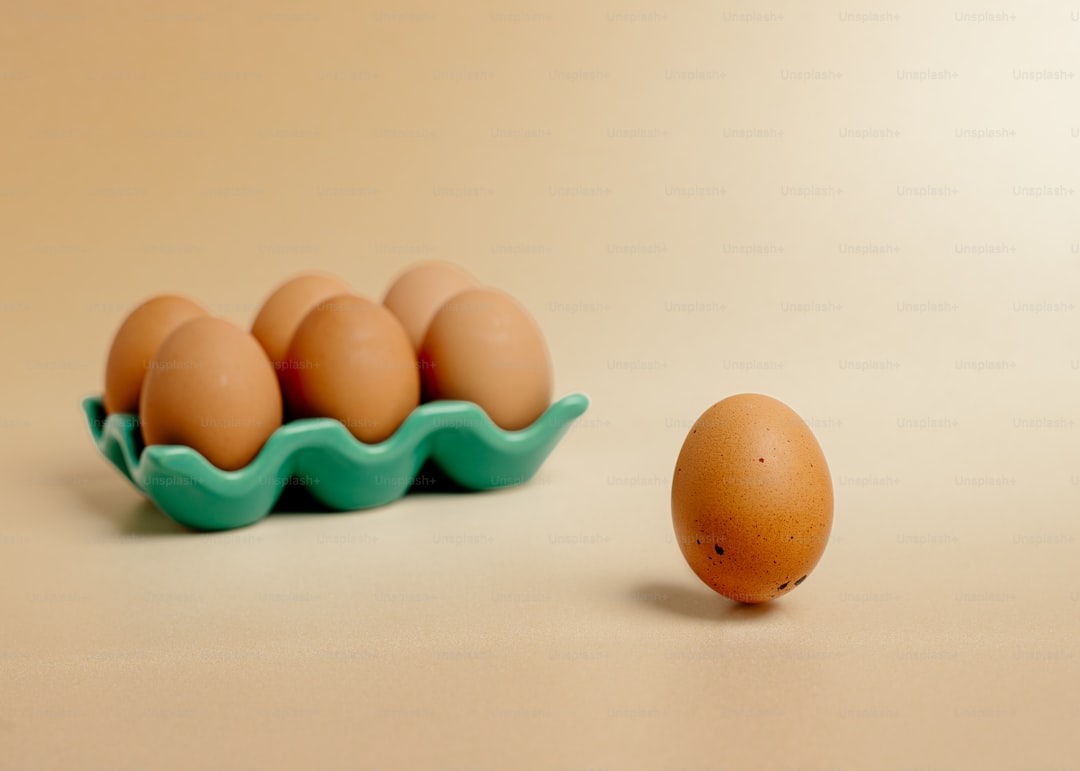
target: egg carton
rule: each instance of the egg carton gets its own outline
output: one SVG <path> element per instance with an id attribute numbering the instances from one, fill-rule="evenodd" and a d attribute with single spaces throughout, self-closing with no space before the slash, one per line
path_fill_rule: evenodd
<path id="1" fill-rule="evenodd" d="M 555 401 L 532 425 L 511 432 L 497 427 L 477 404 L 461 401 L 435 401 L 418 406 L 390 438 L 377 444 L 365 444 L 354 437 L 341 422 L 327 417 L 294 420 L 277 429 L 249 465 L 236 471 L 222 471 L 191 447 L 171 445 L 143 446 L 135 414 L 106 414 L 100 397 L 88 397 L 81 402 L 88 427 L 99 452 L 154 504 L 178 523 L 196 530 L 227 530 L 254 524 L 270 513 L 287 485 L 300 483 L 315 500 L 336 511 L 358 510 L 388 504 L 404 495 L 425 463 L 432 462 L 452 481 L 466 490 L 486 490 L 517 485 L 530 480 L 574 422 L 588 407 L 588 398 L 578 392 Z"/>

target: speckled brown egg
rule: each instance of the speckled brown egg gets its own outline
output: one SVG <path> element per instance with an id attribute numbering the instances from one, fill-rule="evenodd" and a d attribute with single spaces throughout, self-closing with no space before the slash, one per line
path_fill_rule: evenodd
<path id="1" fill-rule="evenodd" d="M 553 388 L 553 373 L 547 345 L 537 323 L 523 306 L 507 294 L 495 289 L 485 288 L 470 290 L 457 294 L 443 305 L 436 314 L 424 338 L 419 355 L 425 398 L 469 401 L 478 404 L 495 424 L 507 430 L 519 430 L 533 423 L 549 406 Z"/>
<path id="2" fill-rule="evenodd" d="M 261 307 L 252 325 L 251 334 L 259 341 L 276 368 L 280 368 L 294 333 L 303 319 L 312 308 L 322 301 L 334 296 L 351 292 L 349 285 L 343 280 L 333 275 L 317 273 L 306 273 L 291 278 L 274 290 Z"/>
<path id="3" fill-rule="evenodd" d="M 273 366 L 258 342 L 242 329 L 220 318 L 206 317 L 192 320 L 174 330 L 162 343 L 151 362 L 140 396 L 140 424 L 146 445 L 186 445 L 198 451 L 213 464 L 224 470 L 235 470 L 246 466 L 257 454 L 271 434 L 282 424 L 282 399 Z"/>
<path id="4" fill-rule="evenodd" d="M 475 278 L 465 270 L 451 263 L 439 260 L 431 260 L 418 263 L 410 267 L 397 277 L 386 293 L 383 303 L 398 319 L 408 334 L 414 348 L 418 350 L 429 325 L 439 308 L 448 300 L 459 293 L 477 286 Z"/>
<path id="5" fill-rule="evenodd" d="M 341 421 L 358 440 L 367 443 L 378 443 L 391 436 L 420 402 L 420 382 L 416 356 L 405 331 L 392 313 L 381 305 L 353 295 L 338 295 L 320 303 L 307 314 L 293 337 L 281 372 L 286 404 L 291 417 L 330 417 Z"/>
<path id="6" fill-rule="evenodd" d="M 718 593 L 742 603 L 760 603 L 779 597 L 803 583 L 820 559 L 828 541 L 833 515 L 833 491 L 829 470 L 821 448 L 807 424 L 784 403 L 762 394 L 740 394 L 715 403 L 695 423 L 681 448 L 673 478 L 671 503 L 674 529 L 682 553 L 697 576 Z"/>
<path id="7" fill-rule="evenodd" d="M 107 413 L 138 413 L 139 397 L 148 366 L 159 346 L 170 333 L 189 320 L 208 315 L 206 310 L 191 300 L 178 295 L 160 295 L 148 299 L 132 311 L 124 321 L 113 339 L 107 360 L 103 403 Z"/>

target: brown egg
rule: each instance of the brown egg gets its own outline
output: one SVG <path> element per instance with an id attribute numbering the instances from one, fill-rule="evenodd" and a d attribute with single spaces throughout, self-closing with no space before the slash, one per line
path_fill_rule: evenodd
<path id="1" fill-rule="evenodd" d="M 147 300 L 130 313 L 121 325 L 113 340 L 107 359 L 105 388 L 103 402 L 107 413 L 138 413 L 139 396 L 149 364 L 161 342 L 176 328 L 189 320 L 207 315 L 207 311 L 189 299 L 173 295 L 160 295 Z"/>
<path id="2" fill-rule="evenodd" d="M 454 295 L 477 286 L 476 280 L 465 270 L 448 262 L 433 260 L 419 263 L 410 267 L 397 278 L 386 293 L 383 303 L 398 319 L 408 334 L 414 348 L 418 350 L 429 325 L 439 308 Z"/>
<path id="3" fill-rule="evenodd" d="M 403 327 L 386 308 L 369 300 L 351 295 L 337 295 L 315 306 L 302 321 L 294 336 L 281 371 L 286 403 L 291 417 L 329 417 L 339 419 L 357 439 L 367 443 L 381 442 L 392 434 L 419 403 L 420 382 L 415 354 Z"/>
<path id="4" fill-rule="evenodd" d="M 538 326 L 526 309 L 506 293 L 485 287 L 457 294 L 440 308 L 432 321 L 421 347 L 420 364 L 426 399 L 470 400 L 482 407 L 495 424 L 507 430 L 521 429 L 535 421 L 550 404 L 553 386 L 551 362 L 546 343 Z"/>
<path id="5" fill-rule="evenodd" d="M 224 319 L 208 317 L 192 320 L 176 329 L 160 346 L 150 365 L 141 393 L 140 422 L 146 445 L 184 445 L 192 447 L 221 469 L 234 470 L 247 466 L 282 421 L 282 401 L 277 379 L 271 362 L 255 338 Z"/>
<path id="6" fill-rule="evenodd" d="M 317 273 L 306 273 L 295 277 L 280 285 L 264 302 L 252 325 L 251 333 L 259 342 L 276 367 L 284 360 L 293 335 L 302 320 L 313 307 L 322 301 L 339 294 L 350 293 L 351 289 L 345 281 L 332 275 Z"/>
<path id="7" fill-rule="evenodd" d="M 674 529 L 683 555 L 698 577 L 721 595 L 745 603 L 758 603 L 773 599 L 800 585 L 819 561 L 829 538 L 833 513 L 832 483 L 826 460 L 809 426 L 784 403 L 764 395 L 742 394 L 727 398 L 710 407 L 695 423 L 682 446 L 673 478 L 671 500 Z"/>

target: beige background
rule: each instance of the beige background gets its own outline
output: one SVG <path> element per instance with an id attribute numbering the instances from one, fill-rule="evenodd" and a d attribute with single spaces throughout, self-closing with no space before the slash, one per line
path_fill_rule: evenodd
<path id="1" fill-rule="evenodd" d="M 0 538 L 0 769 L 119 768 L 1059 769 L 1080 767 L 1080 590 L 1079 335 L 1080 7 L 1073 3 L 597 3 L 105 2 L 0 2 L 0 313 L 3 378 Z M 475 496 L 417 495 L 367 514 L 273 516 L 248 530 L 207 536 L 183 532 L 141 498 L 93 451 L 77 401 L 100 390 L 109 338 L 134 303 L 162 290 L 187 293 L 243 325 L 273 286 L 299 269 L 333 270 L 373 297 L 412 259 L 449 258 L 520 297 L 544 326 L 557 367 L 557 392 L 586 391 L 594 405 L 528 487 Z M 668 499 L 673 461 L 691 421 L 715 400 L 749 390 L 784 399 L 813 425 L 832 467 L 838 504 L 832 541 L 819 568 L 799 591 L 768 607 L 744 608 L 712 594 L 685 566 L 672 536 Z"/>

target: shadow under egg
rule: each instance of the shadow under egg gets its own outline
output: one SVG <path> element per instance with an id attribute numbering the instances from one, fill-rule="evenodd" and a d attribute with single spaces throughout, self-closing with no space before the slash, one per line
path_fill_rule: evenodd
<path id="1" fill-rule="evenodd" d="M 775 602 L 752 604 L 741 603 L 728 599 L 704 586 L 697 588 L 675 583 L 645 582 L 630 588 L 630 596 L 636 603 L 661 612 L 686 618 L 740 623 L 756 621 L 782 613 L 781 607 Z"/>

